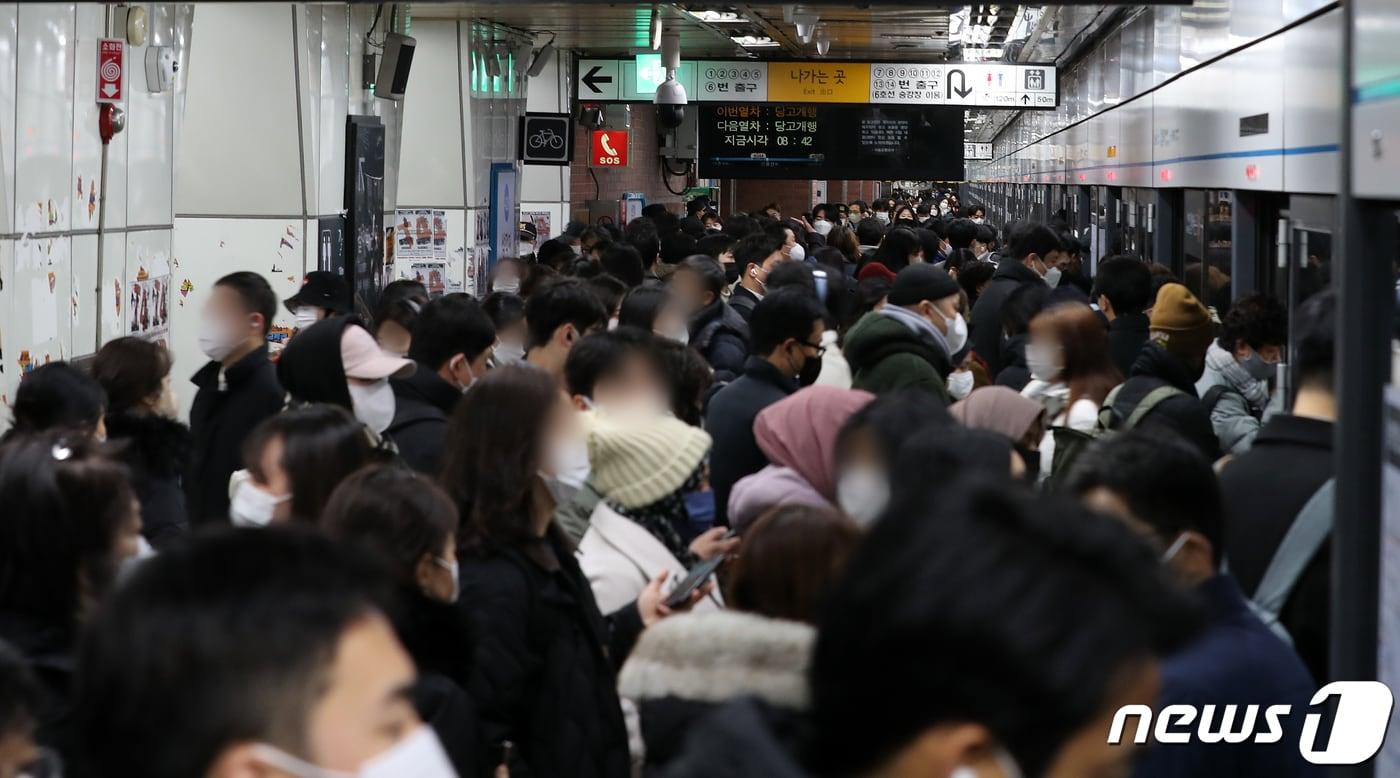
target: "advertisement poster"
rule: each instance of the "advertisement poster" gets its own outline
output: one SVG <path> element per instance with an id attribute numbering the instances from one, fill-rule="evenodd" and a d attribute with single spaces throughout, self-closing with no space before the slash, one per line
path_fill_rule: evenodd
<path id="1" fill-rule="evenodd" d="M 446 278 L 447 270 L 447 261 L 416 261 L 408 264 L 408 272 L 406 277 L 423 284 L 432 299 L 441 296 L 447 292 Z"/>
<path id="2" fill-rule="evenodd" d="M 169 323 L 169 294 L 171 275 L 166 275 L 150 278 L 143 271 L 130 286 L 127 309 L 128 313 L 126 334 L 159 343 L 166 343 L 168 339 Z"/>
<path id="3" fill-rule="evenodd" d="M 468 288 L 466 292 L 482 298 L 488 293 L 490 236 L 490 215 L 488 211 L 479 209 L 474 212 L 474 235 L 472 247 L 467 257 L 466 275 Z"/>
<path id="4" fill-rule="evenodd" d="M 553 237 L 551 229 L 551 214 L 547 211 L 521 211 L 520 217 L 522 222 L 531 222 L 536 227 L 537 235 L 536 246 L 540 245 Z"/>

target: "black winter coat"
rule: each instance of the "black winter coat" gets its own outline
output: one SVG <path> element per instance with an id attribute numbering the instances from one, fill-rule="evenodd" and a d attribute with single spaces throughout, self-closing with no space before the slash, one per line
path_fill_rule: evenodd
<path id="1" fill-rule="evenodd" d="M 1024 389 L 1031 379 L 1030 371 L 1026 357 L 1026 349 L 1029 339 L 1029 333 L 1022 333 L 1009 338 L 1001 344 L 1002 368 L 996 375 L 995 381 L 997 385 L 1011 388 L 1018 392 Z"/>
<path id="2" fill-rule="evenodd" d="M 194 446 L 184 481 L 186 507 L 191 525 L 228 523 L 229 481 L 231 474 L 242 467 L 242 444 L 249 432 L 265 419 L 281 411 L 285 397 L 265 345 L 225 370 L 219 362 L 209 362 L 190 379 L 198 388 L 190 413 L 190 429 Z"/>
<path id="3" fill-rule="evenodd" d="M 460 776 L 488 775 L 496 766 L 490 762 L 498 756 L 481 747 L 479 715 L 475 703 L 466 690 L 470 683 L 474 642 L 469 623 L 457 606 L 431 600 L 415 588 L 403 587 L 400 592 L 394 623 L 399 636 L 418 669 L 419 677 L 415 687 L 414 702 L 420 717 L 434 728 Z"/>
<path id="4" fill-rule="evenodd" d="M 759 357 L 750 357 L 745 364 L 743 375 L 717 392 L 710 401 L 706 410 L 705 427 L 713 439 L 710 480 L 715 495 L 716 525 L 728 526 L 727 508 L 730 492 L 737 481 L 760 470 L 770 463 L 759 448 L 753 430 L 754 421 L 759 412 L 796 391 L 798 387 L 796 381 L 785 376 L 771 363 Z"/>
<path id="5" fill-rule="evenodd" d="M 1219 445 L 1207 411 L 1196 395 L 1194 381 L 1183 364 L 1163 348 L 1155 343 L 1148 343 L 1143 348 L 1132 369 L 1131 376 L 1119 390 L 1112 407 L 1115 416 L 1120 420 L 1127 419 L 1141 400 L 1158 387 L 1170 385 L 1182 391 L 1187 396 L 1175 396 L 1158 403 L 1139 423 L 1138 428 L 1158 426 L 1170 429 L 1198 447 L 1206 459 L 1212 462 L 1220 457 Z"/>
<path id="6" fill-rule="evenodd" d="M 666 778 L 711 778 L 715 776 L 730 778 L 800 778 L 811 775 L 801 764 L 798 756 L 810 736 L 810 723 L 804 715 L 747 697 L 729 702 L 715 711 L 696 726 L 683 754 L 662 773 Z"/>
<path id="7" fill-rule="evenodd" d="M 417 471 L 435 477 L 439 473 L 448 421 L 462 393 L 425 364 L 419 363 L 416 372 L 407 378 L 391 380 L 396 402 L 396 411 L 393 421 L 386 431 L 396 444 L 404 462 Z"/>
<path id="8" fill-rule="evenodd" d="M 973 350 L 987 363 L 989 372 L 995 376 L 1002 369 L 1001 346 L 1002 332 L 1001 313 L 1006 300 L 1015 289 L 1024 283 L 1044 283 L 1039 275 L 1016 259 L 1004 257 L 1000 260 L 994 276 L 973 307 L 970 333 Z"/>
<path id="9" fill-rule="evenodd" d="M 1130 313 L 1117 316 L 1108 326 L 1108 340 L 1110 356 L 1122 375 L 1129 376 L 1134 364 L 1149 336 L 1149 319 L 1145 313 Z"/>
<path id="10" fill-rule="evenodd" d="M 721 383 L 732 381 L 741 374 L 749 352 L 749 328 L 745 319 L 729 305 L 722 301 L 716 301 L 693 317 L 689 325 L 690 345 L 704 357 L 714 371 L 714 380 Z"/>
<path id="11" fill-rule="evenodd" d="M 746 323 L 750 320 L 752 313 L 760 298 L 755 294 L 740 284 L 735 286 L 732 294 L 728 303 L 741 317 Z"/>
<path id="12" fill-rule="evenodd" d="M 1332 422 L 1281 413 L 1267 421 L 1257 435 L 1250 450 L 1227 463 L 1219 477 L 1226 511 L 1225 548 L 1231 574 L 1237 579 L 1247 596 L 1255 593 L 1269 562 L 1298 513 L 1323 483 L 1334 475 Z M 1330 571 L 1331 552 L 1328 540 L 1305 569 L 1280 614 L 1280 621 L 1293 639 L 1297 651 L 1319 685 L 1331 679 L 1329 667 Z"/>
<path id="13" fill-rule="evenodd" d="M 16 649 L 43 690 L 43 697 L 37 719 L 36 739 L 40 744 L 58 750 L 70 763 L 77 747 L 72 696 L 76 665 L 77 627 L 58 624 L 14 611 L 0 611 L 0 640 Z"/>
<path id="14" fill-rule="evenodd" d="M 605 618 L 600 615 L 588 583 L 560 531 L 553 527 L 548 537 L 524 546 L 461 554 L 462 591 L 459 605 L 468 615 L 478 637 L 469 692 L 480 708 L 484 747 L 493 752 L 504 740 L 514 743 L 516 757 L 510 768 L 513 778 L 625 778 L 630 774 L 627 735 L 616 687 L 616 671 L 642 630 L 640 615 L 632 604 Z"/>
<path id="15" fill-rule="evenodd" d="M 192 444 L 189 428 L 178 421 L 154 414 L 125 412 L 107 415 L 105 422 L 109 440 L 121 446 L 121 457 L 130 470 L 132 485 L 141 506 L 142 534 L 156 550 L 162 549 L 188 532 L 189 526 L 184 493 L 181 484 L 181 473 L 187 463 Z"/>

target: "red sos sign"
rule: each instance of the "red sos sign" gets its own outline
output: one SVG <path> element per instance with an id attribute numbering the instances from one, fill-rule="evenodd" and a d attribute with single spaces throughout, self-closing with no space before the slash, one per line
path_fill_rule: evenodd
<path id="1" fill-rule="evenodd" d="M 594 167 L 626 167 L 629 163 L 629 132 L 624 130 L 609 130 L 596 130 L 592 132 L 591 143 L 590 165 Z"/>

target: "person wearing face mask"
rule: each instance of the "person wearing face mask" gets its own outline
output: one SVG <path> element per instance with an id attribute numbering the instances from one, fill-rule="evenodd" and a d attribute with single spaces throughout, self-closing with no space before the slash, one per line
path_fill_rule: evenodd
<path id="1" fill-rule="evenodd" d="M 925 263 L 905 267 L 897 275 L 884 308 L 864 316 L 848 333 L 842 350 L 852 370 L 853 387 L 878 394 L 906 387 L 918 387 L 946 406 L 952 402 L 945 383 L 953 368 L 950 356 L 962 350 L 967 341 L 967 325 L 958 310 L 961 287 L 945 272 Z"/>
<path id="2" fill-rule="evenodd" d="M 448 418 L 459 399 L 488 368 L 497 339 L 496 328 L 475 298 L 459 293 L 441 296 L 424 306 L 416 321 L 409 357 L 417 364 L 417 369 L 408 377 L 390 379 L 395 401 L 394 419 L 385 432 L 395 443 L 404 462 L 418 472 L 434 475 L 439 471 Z"/>
<path id="3" fill-rule="evenodd" d="M 175 418 L 177 412 L 171 384 L 172 357 L 164 346 L 140 338 L 124 337 L 105 343 L 94 358 L 91 367 L 93 376 L 105 389 L 108 399 L 106 422 L 108 439 L 121 445 L 122 457 L 131 471 L 132 486 L 141 505 L 142 534 L 154 548 L 161 549 L 183 536 L 189 529 L 184 493 L 181 488 L 180 477 L 191 448 L 189 428 Z"/>
<path id="4" fill-rule="evenodd" d="M 569 541 L 554 521 L 557 487 L 579 485 L 589 474 L 588 446 L 581 416 L 550 375 L 525 367 L 505 367 L 489 372 L 454 411 L 441 481 L 462 516 L 457 548 L 462 580 L 458 606 L 464 617 L 483 627 L 475 646 L 469 691 L 480 709 L 482 738 L 488 749 L 513 742 L 511 773 L 607 778 L 628 776 L 629 757 L 626 731 L 616 689 L 615 670 L 625 659 L 643 628 L 669 615 L 662 592 L 670 571 L 653 577 L 635 601 L 602 616 Z M 702 587 L 689 604 L 708 594 Z"/>
<path id="5" fill-rule="evenodd" d="M 1040 466 L 1040 446 L 1045 430 L 1045 409 L 1041 404 L 1003 386 L 989 386 L 978 389 L 949 408 L 951 416 L 967 428 L 989 431 L 1001 435 L 1013 445 L 1028 469 L 1038 477 Z"/>
<path id="6" fill-rule="evenodd" d="M 711 459 L 711 484 L 715 492 L 716 524 L 729 525 L 727 513 L 730 492 L 737 480 L 763 469 L 768 463 L 755 438 L 754 422 L 760 411 L 814 381 L 821 368 L 825 310 L 810 292 L 801 288 L 791 287 L 775 291 L 758 304 L 750 321 L 751 351 L 742 375 L 721 389 L 712 397 L 706 410 L 705 427 L 714 438 L 714 453 Z"/>
<path id="7" fill-rule="evenodd" d="M 847 216 L 846 220 L 849 226 L 854 230 L 864 219 L 872 217 L 868 205 L 865 201 L 857 199 L 851 202 L 847 208 Z"/>
<path id="8" fill-rule="evenodd" d="M 760 233 L 747 236 L 736 244 L 733 251 L 737 265 L 742 269 L 742 275 L 728 302 L 747 322 L 751 319 L 753 311 L 766 292 L 766 282 L 768 274 L 778 263 L 785 262 L 780 241 L 767 234 Z"/>
<path id="9" fill-rule="evenodd" d="M 603 498 L 595 507 L 578 548 L 579 563 L 601 611 L 612 611 L 636 600 L 654 577 L 668 571 L 678 581 L 697 563 L 730 553 L 739 544 L 736 538 L 725 539 L 725 528 L 713 528 L 686 543 L 690 525 L 683 496 L 704 481 L 704 461 L 710 449 L 710 435 L 671 416 L 638 410 L 600 412 L 589 427 L 587 436 L 591 478 Z M 696 611 L 712 611 L 724 605 L 717 593 L 698 603 Z"/>
<path id="10" fill-rule="evenodd" d="M 524 343 L 528 337 L 528 330 L 525 318 L 525 301 L 517 295 L 503 292 L 491 292 L 482 302 L 481 307 L 491 320 L 495 330 L 497 339 L 490 361 L 490 367 L 496 367 L 522 361 L 525 354 Z"/>
<path id="11" fill-rule="evenodd" d="M 877 219 L 883 226 L 889 226 L 891 219 L 891 202 L 887 199 L 882 198 L 875 200 L 872 204 L 871 209 L 873 213 L 873 218 Z"/>
<path id="12" fill-rule="evenodd" d="M 677 336 L 671 337 L 695 348 L 713 368 L 716 382 L 732 381 L 741 373 L 749 351 L 749 324 L 722 297 L 725 280 L 722 268 L 711 257 L 696 255 L 683 261 L 669 279 L 669 285 L 681 307 L 688 312 L 684 340 Z"/>
<path id="13" fill-rule="evenodd" d="M 813 232 L 825 238 L 831 231 L 836 226 L 830 217 L 831 206 L 824 204 L 820 204 L 813 208 L 811 224 Z"/>
<path id="14" fill-rule="evenodd" d="M 102 774 L 113 769 L 150 778 L 260 776 L 388 778 L 394 776 L 454 778 L 457 774 L 433 730 L 422 723 L 413 706 L 415 668 L 386 615 L 391 604 L 383 600 L 388 582 L 375 560 L 313 531 L 214 533 L 177 546 L 145 564 L 103 605 L 83 649 L 84 677 L 76 720 L 82 774 Z M 200 738 L 170 738 L 175 731 L 200 731 Z M 141 683 L 138 678 L 168 678 L 169 684 Z"/>
<path id="15" fill-rule="evenodd" d="M 265 527 L 275 522 L 314 523 L 321 514 L 332 492 L 342 479 L 378 459 L 361 423 L 340 407 L 327 404 L 315 404 L 294 408 L 263 421 L 246 439 L 242 456 L 246 469 L 236 472 L 230 480 L 230 520 L 236 526 Z"/>
<path id="16" fill-rule="evenodd" d="M 406 378 L 416 370 L 414 361 L 391 355 L 383 351 L 355 317 L 343 316 L 324 320 L 301 333 L 289 343 L 278 363 L 278 376 L 288 392 L 292 405 L 318 403 L 336 405 L 349 411 L 364 424 L 372 440 L 389 448 L 385 433 L 395 418 L 396 402 L 390 378 Z"/>
<path id="17" fill-rule="evenodd" d="M 491 291 L 517 295 L 521 293 L 522 280 L 527 272 L 527 265 L 518 259 L 512 258 L 496 263 L 491 283 Z"/>
<path id="18" fill-rule="evenodd" d="M 327 271 L 312 271 L 305 276 L 302 286 L 295 295 L 283 301 L 285 308 L 295 316 L 295 330 L 300 331 L 323 319 L 331 316 L 349 314 L 352 309 L 352 299 L 350 287 L 342 275 Z"/>
<path id="19" fill-rule="evenodd" d="M 1240 454 L 1249 449 L 1260 429 L 1270 400 L 1269 384 L 1283 355 L 1287 337 L 1287 313 L 1277 299 L 1264 295 L 1251 295 L 1235 302 L 1225 317 L 1220 337 L 1211 344 L 1206 354 L 1204 372 L 1196 384 L 1196 390 L 1210 414 L 1211 422 L 1224 453 Z"/>
<path id="20" fill-rule="evenodd" d="M 80 633 L 105 595 L 115 587 L 122 564 L 142 551 L 140 511 L 123 465 L 100 450 L 98 442 L 79 434 L 55 430 L 24 435 L 0 447 L 0 501 L 5 507 L 0 525 L 0 623 L 0 640 L 17 650 L 45 687 L 45 700 L 38 713 L 36 739 L 40 745 L 66 752 L 74 746 L 72 688 Z"/>
<path id="21" fill-rule="evenodd" d="M 278 305 L 276 296 L 264 278 L 253 272 L 237 272 L 221 278 L 214 286 L 204 307 L 198 339 L 201 350 L 210 360 L 190 379 L 198 388 L 189 414 L 193 448 L 184 477 L 185 502 L 191 526 L 226 522 L 229 511 L 228 482 L 233 472 L 241 467 L 240 454 L 245 437 L 257 424 L 281 410 L 286 400 L 274 366 L 269 360 L 266 338 Z"/>
<path id="22" fill-rule="evenodd" d="M 1065 467 L 1072 453 L 1057 461 L 1057 444 L 1076 437 L 1073 433 L 1090 434 L 1096 429 L 1100 409 L 1111 390 L 1123 381 L 1108 352 L 1106 334 L 1094 311 L 1079 303 L 1066 303 L 1050 307 L 1030 321 L 1030 339 L 1025 351 L 1032 379 L 1021 392 L 1022 396 L 1040 403 L 1044 407 L 1049 424 L 1039 447 L 1042 477 L 1047 477 Z"/>
<path id="23" fill-rule="evenodd" d="M 809 704 L 800 745 L 793 743 L 791 720 L 753 697 L 732 701 L 688 732 L 686 751 L 670 765 L 666 775 L 684 778 L 719 775 L 806 776 L 804 765 L 818 765 L 822 775 L 940 778 L 1079 778 L 1127 774 L 1136 755 L 1132 741 L 1109 745 L 1104 735 L 1121 705 L 1152 703 L 1160 660 L 1194 635 L 1199 616 L 1193 600 L 1151 571 L 1154 557 L 1130 531 L 1067 500 L 1037 496 L 985 477 L 925 489 L 897 504 L 867 532 L 845 570 L 826 593 L 809 671 Z"/>
<path id="24" fill-rule="evenodd" d="M 475 705 L 466 691 L 471 681 L 472 630 L 456 606 L 460 588 L 459 564 L 456 553 L 457 510 L 448 495 L 429 478 L 402 468 L 375 465 L 356 472 L 335 488 L 318 524 L 333 539 L 378 557 L 393 577 L 400 607 L 393 617 L 395 630 L 419 673 L 412 700 L 419 716 L 435 729 L 459 775 L 475 775 L 487 755 L 478 743 Z"/>
<path id="25" fill-rule="evenodd" d="M 519 223 L 518 234 L 518 245 L 517 256 L 528 261 L 534 261 L 538 236 L 537 228 L 532 221 L 523 221 Z"/>
<path id="26" fill-rule="evenodd" d="M 835 444 L 835 460 L 837 479 L 837 503 L 842 511 L 863 526 L 869 526 L 883 513 L 890 501 L 891 475 L 896 469 L 899 451 L 910 437 L 947 427 L 952 424 L 947 409 L 928 401 L 925 393 L 915 389 L 906 389 L 879 396 L 849 417 L 840 428 Z"/>
<path id="27" fill-rule="evenodd" d="M 1095 442 L 1074 465 L 1067 486 L 1088 506 L 1120 521 L 1159 553 L 1167 575 L 1194 592 L 1208 605 L 1206 628 L 1199 637 L 1164 660 L 1161 671 L 1161 688 L 1152 709 L 1160 711 L 1170 705 L 1213 706 L 1216 711 L 1252 706 L 1293 705 L 1295 710 L 1307 706 L 1317 685 L 1295 651 L 1268 628 L 1250 607 L 1235 578 L 1224 572 L 1225 513 L 1220 486 L 1209 462 L 1190 444 L 1166 430 L 1133 430 Z M 1297 717 L 1285 718 L 1282 738 L 1271 744 L 1192 743 L 1163 745 L 1148 750 L 1133 768 L 1133 778 L 1170 778 L 1176 776 L 1322 776 L 1325 770 L 1304 760 L 1297 747 L 1302 723 Z"/>
<path id="28" fill-rule="evenodd" d="M 986 212 L 984 207 L 980 205 L 973 205 L 968 211 L 968 218 L 975 224 L 981 225 L 985 223 L 986 216 Z"/>
<path id="29" fill-rule="evenodd" d="M 810 386 L 764 409 L 755 419 L 754 432 L 758 445 L 770 464 L 759 472 L 736 483 L 730 495 L 728 514 L 732 528 L 743 534 L 752 522 L 772 507 L 790 502 L 811 503 L 812 493 L 819 498 L 818 505 L 834 509 L 839 501 L 835 450 L 839 431 L 846 420 L 875 398 L 868 392 L 822 386 Z"/>
<path id="30" fill-rule="evenodd" d="M 719 232 L 713 232 L 698 240 L 696 246 L 697 253 L 713 258 L 719 262 L 725 273 L 725 287 L 722 291 L 722 296 L 727 302 L 732 293 L 732 288 L 740 278 L 742 269 L 736 260 L 734 254 L 734 250 L 737 240 L 732 236 Z"/>
<path id="31" fill-rule="evenodd" d="M 528 299 L 525 310 L 528 331 L 526 363 L 544 370 L 562 386 L 564 381 L 564 366 L 570 349 L 584 336 L 607 328 L 609 313 L 597 296 L 579 279 L 563 279 L 547 284 Z"/>
<path id="32" fill-rule="evenodd" d="M 1058 283 L 1058 270 L 1052 278 L 1047 275 L 1058 258 L 1061 247 L 1060 238 L 1046 225 L 1028 221 L 1018 225 L 1012 234 L 1007 249 L 1000 260 L 992 280 L 976 301 L 972 314 L 971 327 L 974 351 L 987 362 L 990 372 L 994 375 L 999 373 L 1005 363 L 1002 354 L 1002 310 L 1010 293 L 1021 285 L 1033 282 L 1046 284 L 1052 287 Z"/>

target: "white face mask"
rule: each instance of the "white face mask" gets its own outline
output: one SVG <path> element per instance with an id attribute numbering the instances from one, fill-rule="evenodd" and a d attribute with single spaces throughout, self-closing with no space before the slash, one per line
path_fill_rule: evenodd
<path id="1" fill-rule="evenodd" d="M 497 279 L 493 287 L 493 291 L 514 294 L 518 294 L 519 288 L 519 279 L 512 277 L 502 277 Z"/>
<path id="2" fill-rule="evenodd" d="M 1058 267 L 1052 266 L 1047 271 L 1043 277 L 1044 282 L 1053 289 L 1057 287 L 1062 277 L 1062 272 Z"/>
<path id="3" fill-rule="evenodd" d="M 978 224 L 979 225 L 984 223 L 985 219 L 981 217 L 972 217 L 971 220 L 974 224 Z"/>
<path id="4" fill-rule="evenodd" d="M 547 453 L 546 472 L 542 473 L 547 479 L 551 478 L 573 489 L 581 488 L 591 473 L 586 440 L 581 436 L 572 436 L 563 440 L 555 442 Z"/>
<path id="5" fill-rule="evenodd" d="M 294 310 L 295 324 L 297 329 L 304 329 L 319 321 L 319 309 L 313 306 L 299 306 Z"/>
<path id="6" fill-rule="evenodd" d="M 951 356 L 961 351 L 966 344 L 968 337 L 968 330 L 966 322 L 961 314 L 955 314 L 951 317 L 944 317 L 947 330 L 945 336 Z"/>
<path id="7" fill-rule="evenodd" d="M 231 328 L 216 317 L 207 315 L 202 318 L 198 339 L 200 350 L 213 361 L 221 362 L 226 358 L 236 349 L 238 342 L 231 332 Z"/>
<path id="8" fill-rule="evenodd" d="M 432 728 L 424 724 L 385 751 L 361 764 L 354 774 L 324 769 L 267 744 L 256 745 L 257 756 L 269 765 L 299 778 L 402 778 L 407 775 L 416 778 L 457 778 L 457 774 Z"/>
<path id="9" fill-rule="evenodd" d="M 792 261 L 803 261 L 806 257 L 804 247 L 800 244 L 794 244 L 789 251 L 789 259 Z"/>
<path id="10" fill-rule="evenodd" d="M 844 512 L 863 526 L 869 526 L 882 514 L 889 502 L 890 490 L 888 479 L 885 474 L 876 468 L 865 466 L 853 466 L 845 471 L 838 480 L 837 490 L 838 504 Z"/>
<path id="11" fill-rule="evenodd" d="M 688 345 L 689 341 L 689 336 L 688 329 L 683 326 L 677 326 L 673 331 L 667 332 L 658 331 L 654 333 L 659 336 L 670 339 L 682 345 Z"/>
<path id="12" fill-rule="evenodd" d="M 235 490 L 230 506 L 230 518 L 234 526 L 251 527 L 264 527 L 272 522 L 277 507 L 283 503 L 290 501 L 291 495 L 273 495 L 254 484 L 250 478 L 239 483 Z"/>
<path id="13" fill-rule="evenodd" d="M 834 227 L 831 221 L 824 219 L 818 219 L 813 222 L 813 228 L 816 233 L 826 237 Z"/>
<path id="14" fill-rule="evenodd" d="M 496 346 L 494 353 L 494 359 L 497 364 L 502 365 L 513 364 L 518 362 L 524 358 L 525 352 L 524 348 L 518 344 L 512 343 L 502 342 Z"/>
<path id="15" fill-rule="evenodd" d="M 1062 371 L 1062 367 L 1057 349 L 1045 347 L 1035 343 L 1031 343 L 1026 346 L 1026 360 L 1032 378 L 1047 382 L 1054 382 L 1059 378 Z"/>
<path id="16" fill-rule="evenodd" d="M 535 244 L 532 242 L 524 241 L 520 241 L 518 245 L 519 255 L 521 256 L 532 255 L 535 251 Z"/>
<path id="17" fill-rule="evenodd" d="M 974 376 L 971 371 L 964 370 L 951 373 L 948 380 L 948 389 L 951 396 L 956 400 L 960 400 L 966 398 L 974 388 Z"/>
<path id="18" fill-rule="evenodd" d="M 614 316 L 610 317 L 607 328 L 610 331 L 615 330 L 619 325 L 619 321 L 618 317 Z"/>
<path id="19" fill-rule="evenodd" d="M 355 417 L 376 433 L 383 433 L 393 421 L 396 405 L 394 394 L 387 378 L 374 382 L 368 386 L 355 383 L 347 383 Z"/>
<path id="20" fill-rule="evenodd" d="M 886 211 L 875 211 L 875 218 L 881 222 L 887 224 L 890 219 L 890 214 Z"/>
<path id="21" fill-rule="evenodd" d="M 582 248 L 581 243 L 577 243 L 570 246 L 572 253 L 577 257 L 582 256 Z"/>
<path id="22" fill-rule="evenodd" d="M 449 572 L 452 582 L 452 593 L 448 602 L 455 603 L 459 599 L 460 593 L 460 566 L 458 560 L 448 560 L 434 556 L 433 563 L 439 567 Z"/>
<path id="23" fill-rule="evenodd" d="M 847 218 L 848 223 L 853 227 L 859 224 L 860 221 L 864 218 L 862 215 L 855 213 L 850 213 Z"/>

